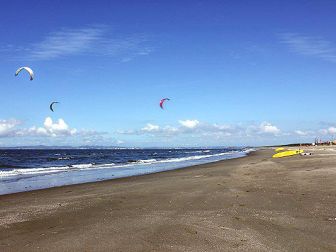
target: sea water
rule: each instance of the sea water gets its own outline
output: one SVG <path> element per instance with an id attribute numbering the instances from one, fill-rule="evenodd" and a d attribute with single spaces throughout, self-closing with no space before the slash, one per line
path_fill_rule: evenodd
<path id="1" fill-rule="evenodd" d="M 6 149 L 0 150 L 0 195 L 18 192 L 75 184 L 105 180 L 146 174 L 170 170 L 227 159 L 242 157 L 246 155 L 252 149 L 244 148 L 226 148 L 172 149 L 115 149 Z"/>

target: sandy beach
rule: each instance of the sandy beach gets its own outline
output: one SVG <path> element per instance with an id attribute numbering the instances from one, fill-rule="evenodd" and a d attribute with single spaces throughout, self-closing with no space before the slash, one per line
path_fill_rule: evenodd
<path id="1" fill-rule="evenodd" d="M 20 193 L 0 196 L 0 251 L 201 251 L 336 251 L 336 149 L 327 147 L 312 147 L 306 150 L 312 152 L 313 156 L 297 156 L 280 159 L 272 159 L 273 149 L 258 150 L 243 158 L 229 160 L 177 170 L 142 176 Z"/>

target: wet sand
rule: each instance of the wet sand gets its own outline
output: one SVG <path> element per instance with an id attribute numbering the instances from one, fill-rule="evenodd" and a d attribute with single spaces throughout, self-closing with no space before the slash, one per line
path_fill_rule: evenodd
<path id="1" fill-rule="evenodd" d="M 247 157 L 149 175 L 28 192 L 0 196 L 0 251 L 186 251 L 336 251 L 336 151 L 332 148 L 311 148 L 312 156 L 297 156 L 280 159 L 272 159 L 273 150 L 269 149 L 260 150 L 252 153 Z"/>

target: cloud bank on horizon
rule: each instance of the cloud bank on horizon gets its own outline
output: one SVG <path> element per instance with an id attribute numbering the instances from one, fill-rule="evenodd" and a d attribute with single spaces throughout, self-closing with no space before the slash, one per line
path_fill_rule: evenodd
<path id="1" fill-rule="evenodd" d="M 254 139 L 258 138 L 263 140 L 267 139 L 271 141 L 278 140 L 286 136 L 294 136 L 306 139 L 310 139 L 319 136 L 331 136 L 336 134 L 336 127 L 332 126 L 315 130 L 306 130 L 282 131 L 275 125 L 268 122 L 255 123 L 246 125 L 240 124 L 219 124 L 215 123 L 211 124 L 194 119 L 178 120 L 178 125 L 173 126 L 169 125 L 160 125 L 149 123 L 139 129 L 119 130 L 113 133 L 90 130 L 72 128 L 61 118 L 55 121 L 50 117 L 46 117 L 42 126 L 22 127 L 23 122 L 15 119 L 3 120 L 0 121 L 0 138 L 13 140 L 22 138 L 39 139 L 41 145 L 47 139 L 58 139 L 59 144 L 73 140 L 79 137 L 78 141 L 72 142 L 76 145 L 83 145 L 87 144 L 98 145 L 114 145 L 133 146 L 134 142 L 123 140 L 123 136 L 148 136 L 156 140 L 161 140 L 166 143 L 177 141 L 181 137 L 185 140 L 198 138 L 203 140 L 204 145 L 218 141 L 225 143 L 231 139 L 247 139 L 249 142 Z M 180 146 L 188 146 L 188 144 L 182 145 Z M 67 139 L 67 141 L 62 140 Z"/>
<path id="2" fill-rule="evenodd" d="M 302 131 L 304 130 L 284 131 L 280 130 L 279 127 L 268 122 L 264 122 L 257 124 L 256 123 L 245 125 L 239 124 L 210 124 L 194 119 L 193 120 L 187 119 L 187 120 L 178 120 L 179 126 L 164 125 L 162 126 L 151 123 L 148 123 L 140 129 L 121 130 L 117 131 L 117 134 L 124 135 L 129 135 L 133 136 L 146 135 L 163 140 L 168 138 L 171 139 L 177 138 L 181 136 L 188 138 L 198 138 L 203 139 L 207 138 L 209 143 L 215 140 L 219 140 L 225 143 L 231 138 L 236 139 L 238 138 L 243 139 L 247 139 L 249 143 L 251 139 L 258 138 L 271 140 L 279 140 L 285 136 L 298 137 L 301 141 L 303 136 L 309 141 L 317 136 L 324 136 L 329 137 L 334 134 L 336 134 L 336 127 L 323 128 L 316 130 Z"/>

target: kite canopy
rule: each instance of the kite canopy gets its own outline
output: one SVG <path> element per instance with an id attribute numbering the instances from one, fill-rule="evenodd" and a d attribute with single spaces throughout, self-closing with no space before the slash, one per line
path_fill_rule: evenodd
<path id="1" fill-rule="evenodd" d="M 54 103 L 55 104 L 60 102 L 54 101 L 56 102 L 52 102 L 50 105 L 50 109 L 53 113 L 54 112 L 53 107 Z"/>
<path id="2" fill-rule="evenodd" d="M 17 76 L 22 70 L 26 70 L 29 74 L 30 76 L 30 80 L 32 81 L 34 77 L 34 73 L 32 69 L 28 67 L 21 67 L 15 72 L 15 76 Z"/>
<path id="3" fill-rule="evenodd" d="M 168 101 L 171 99 L 167 98 L 163 98 L 162 100 L 161 98 L 160 105 L 161 109 L 164 109 L 163 105 L 165 101 L 169 100 Z"/>

